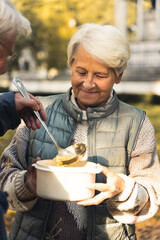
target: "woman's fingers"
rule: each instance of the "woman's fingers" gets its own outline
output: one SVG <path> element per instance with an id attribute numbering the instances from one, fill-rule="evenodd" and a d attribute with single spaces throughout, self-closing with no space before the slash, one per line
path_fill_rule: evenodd
<path id="1" fill-rule="evenodd" d="M 101 167 L 102 171 L 101 169 L 102 173 L 106 176 L 107 179 L 110 175 L 111 176 L 116 174 L 114 173 L 110 170 L 108 170 L 110 169 L 106 167 L 99 164 L 96 165 L 102 166 Z"/>
<path id="2" fill-rule="evenodd" d="M 101 192 L 110 191 L 110 186 L 107 185 L 109 184 L 103 183 L 93 183 L 89 185 L 88 184 L 88 188 L 94 190 L 100 191 Z"/>
<path id="3" fill-rule="evenodd" d="M 36 176 L 37 178 L 36 173 L 36 168 L 33 166 L 29 166 L 29 167 L 25 175 L 25 182 L 26 186 L 29 190 L 31 192 L 36 196 L 37 196 L 36 189 Z M 40 160 L 42 159 L 39 157 L 38 156 L 34 162 L 35 163 Z"/>
<path id="4" fill-rule="evenodd" d="M 124 187 L 125 187 L 124 180 L 119 176 L 107 168 L 103 166 L 100 165 L 102 169 L 102 173 L 106 176 L 106 183 L 93 183 L 88 186 L 88 188 L 92 190 L 96 190 L 100 192 L 100 193 L 93 197 L 93 198 L 78 202 L 79 205 L 87 206 L 92 205 L 96 205 L 101 203 L 113 197 L 123 191 Z"/>
<path id="5" fill-rule="evenodd" d="M 39 157 L 38 156 L 34 162 L 35 164 L 38 160 L 39 161 L 42 159 Z"/>
<path id="6" fill-rule="evenodd" d="M 109 192 L 102 192 L 100 193 L 94 197 L 93 198 L 82 201 L 77 202 L 78 205 L 88 206 L 93 205 L 97 205 L 110 198 L 110 196 Z"/>

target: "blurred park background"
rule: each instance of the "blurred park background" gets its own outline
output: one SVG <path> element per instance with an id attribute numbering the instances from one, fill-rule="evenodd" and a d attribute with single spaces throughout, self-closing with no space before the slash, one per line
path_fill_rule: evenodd
<path id="1" fill-rule="evenodd" d="M 131 57 L 121 83 L 115 87 L 120 99 L 126 102 L 145 110 L 155 129 L 159 158 L 160 156 L 160 127 L 159 129 L 160 103 L 160 0 L 66 0 L 11 0 L 20 11 L 30 20 L 33 32 L 29 38 L 20 37 L 17 41 L 15 48 L 15 52 L 17 57 L 13 63 L 8 66 L 8 72 L 0 77 L 0 92 L 16 90 L 12 83 L 13 77 L 17 76 L 22 80 L 28 91 L 35 95 L 41 95 L 56 94 L 64 92 L 70 87 L 70 71 L 67 67 L 67 44 L 73 34 L 79 26 L 85 23 L 90 22 L 105 24 L 109 24 L 117 26 L 128 39 L 131 47 Z M 160 239 L 160 213 L 149 220 L 136 225 L 137 230 L 138 240 L 156 240 Z M 10 130 L 4 136 L 0 138 L 0 154 L 9 143 L 15 132 Z M 9 210 L 5 216 L 6 227 L 8 232 L 13 220 L 15 213 Z"/>

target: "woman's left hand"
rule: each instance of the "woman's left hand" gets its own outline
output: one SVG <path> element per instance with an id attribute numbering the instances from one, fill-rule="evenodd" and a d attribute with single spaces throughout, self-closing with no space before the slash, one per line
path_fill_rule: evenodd
<path id="1" fill-rule="evenodd" d="M 123 191 L 125 187 L 125 183 L 123 179 L 119 176 L 111 171 L 107 168 L 103 166 L 100 166 L 102 170 L 102 172 L 106 177 L 106 183 L 94 183 L 88 186 L 89 189 L 96 190 L 100 191 L 100 193 L 92 198 L 90 199 L 85 200 L 77 202 L 78 205 L 88 206 L 91 205 L 97 205 L 101 203 L 106 200 L 110 199 L 117 195 Z"/>

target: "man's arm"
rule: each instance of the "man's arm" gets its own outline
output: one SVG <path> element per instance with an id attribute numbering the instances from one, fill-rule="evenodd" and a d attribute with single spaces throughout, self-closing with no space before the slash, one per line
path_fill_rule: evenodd
<path id="1" fill-rule="evenodd" d="M 8 93 L 4 93 L 0 94 L 0 136 L 3 136 L 8 129 L 15 129 L 20 123 L 20 118 L 17 114 L 15 106 L 15 99 L 14 92 L 6 92 Z"/>

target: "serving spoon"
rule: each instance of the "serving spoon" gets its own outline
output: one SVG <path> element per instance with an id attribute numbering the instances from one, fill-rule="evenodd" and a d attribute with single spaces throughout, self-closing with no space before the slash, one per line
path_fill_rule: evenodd
<path id="1" fill-rule="evenodd" d="M 42 120 L 40 115 L 38 111 L 33 111 L 36 116 L 39 120 L 46 131 L 54 144 L 56 147 L 58 151 L 59 160 L 57 160 L 57 163 L 60 165 L 67 164 L 73 164 L 81 160 L 81 159 L 84 155 L 86 151 L 86 145 L 82 143 L 72 145 L 64 149 L 61 148 L 58 144 L 53 136 L 49 130 L 45 122 Z M 22 96 L 26 98 L 30 98 L 30 97 L 24 86 L 22 82 L 19 77 L 14 77 L 13 82 L 19 91 L 22 95 Z M 60 158 L 61 155 L 66 155 L 66 159 L 65 157 Z M 72 156 L 69 156 L 70 155 Z"/>

